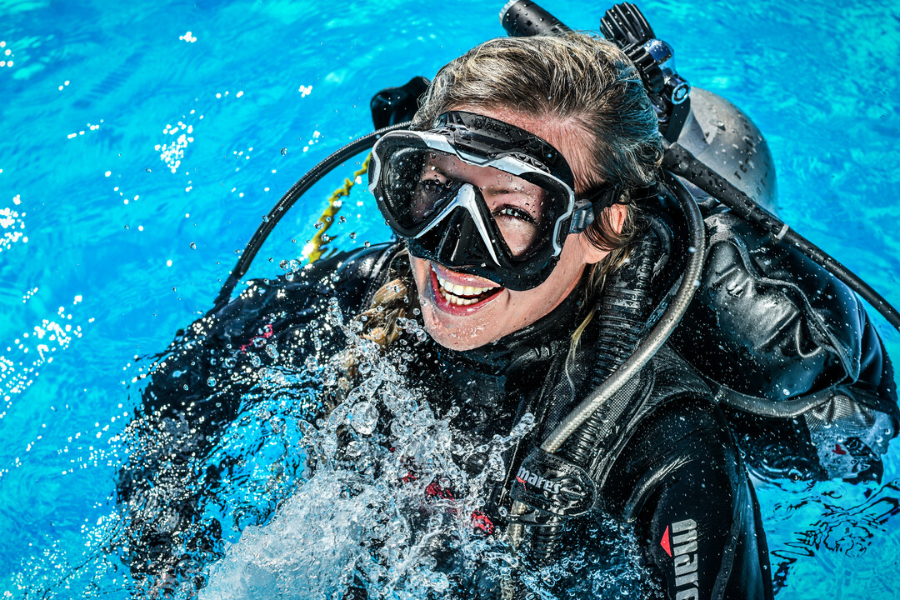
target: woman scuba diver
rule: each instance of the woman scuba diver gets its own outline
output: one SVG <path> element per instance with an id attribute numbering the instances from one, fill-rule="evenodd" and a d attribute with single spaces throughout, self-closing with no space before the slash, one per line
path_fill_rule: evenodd
<path id="1" fill-rule="evenodd" d="M 762 476 L 878 478 L 881 454 L 896 430 L 898 414 L 891 367 L 876 332 L 854 294 L 807 257 L 707 197 L 702 203 L 709 243 L 692 245 L 707 233 L 679 209 L 690 193 L 678 178 L 661 170 L 664 149 L 655 108 L 635 64 L 615 43 L 567 31 L 560 35 L 489 40 L 442 68 L 426 90 L 411 125 L 379 136 L 368 168 L 369 188 L 398 240 L 309 264 L 296 278 L 254 283 L 235 300 L 210 312 L 180 335 L 144 392 L 144 410 L 167 438 L 166 452 L 134 455 L 120 482 L 120 499 L 130 511 L 130 565 L 134 573 L 166 578 L 192 572 L 190 553 L 210 548 L 218 534 L 215 527 L 195 528 L 198 498 L 188 492 L 159 498 L 160 464 L 167 463 L 166 478 L 189 477 L 188 457 L 204 453 L 258 381 L 262 366 L 295 367 L 342 349 L 339 333 L 324 331 L 313 340 L 296 335 L 335 305 L 353 317 L 362 335 L 388 350 L 407 341 L 401 323 L 417 320 L 429 337 L 405 357 L 409 385 L 424 390 L 435 410 L 448 414 L 463 446 L 478 448 L 533 414 L 534 429 L 504 455 L 506 477 L 485 491 L 479 521 L 523 559 L 520 569 L 546 564 L 587 543 L 585 531 L 603 514 L 631 525 L 645 565 L 665 598 L 772 598 L 772 580 L 762 524 L 747 466 Z M 698 287 L 698 297 L 674 332 L 587 412 L 580 404 L 628 366 L 667 313 Z M 464 597 L 527 597 L 515 569 L 506 576 L 457 579 L 452 594 Z M 485 456 L 472 451 L 459 459 L 470 473 L 484 468 Z M 245 351 L 260 338 L 279 351 L 267 354 Z M 709 257 L 702 275 L 695 268 L 697 255 Z M 837 464 L 847 455 L 854 459 L 849 472 Z"/>

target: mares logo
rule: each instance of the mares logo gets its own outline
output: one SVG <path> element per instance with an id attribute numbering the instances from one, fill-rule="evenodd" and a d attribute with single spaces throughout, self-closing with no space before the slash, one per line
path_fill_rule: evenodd
<path id="1" fill-rule="evenodd" d="M 676 600 L 697 600 L 699 596 L 697 585 L 698 578 L 697 529 L 695 521 L 688 519 L 671 524 L 672 537 L 670 542 L 670 527 L 667 526 L 662 537 L 660 544 L 667 554 L 674 558 L 676 594 Z"/>
<path id="2" fill-rule="evenodd" d="M 516 480 L 524 485 L 528 485 L 542 489 L 552 494 L 559 494 L 560 490 L 560 484 L 561 483 L 545 479 L 539 475 L 531 472 L 527 469 L 521 466 L 517 474 Z"/>

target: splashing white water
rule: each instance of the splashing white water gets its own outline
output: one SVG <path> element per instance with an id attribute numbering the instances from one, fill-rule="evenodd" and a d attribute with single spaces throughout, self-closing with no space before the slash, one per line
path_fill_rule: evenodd
<path id="1" fill-rule="evenodd" d="M 487 484 L 506 475 L 502 453 L 530 430 L 534 419 L 528 414 L 508 437 L 496 436 L 487 446 L 474 449 L 490 456 L 483 471 L 473 475 L 463 470 L 452 453 L 455 437 L 447 415 L 439 419 L 425 399 L 406 387 L 396 363 L 382 356 L 379 348 L 342 324 L 336 306 L 330 312 L 332 324 L 345 328 L 351 351 L 339 354 L 321 368 L 310 362 L 326 382 L 337 382 L 348 356 L 353 356 L 361 376 L 328 418 L 305 426 L 303 445 L 315 473 L 279 509 L 275 518 L 264 527 L 249 527 L 210 572 L 209 582 L 200 595 L 203 600 L 258 597 L 275 598 L 340 598 L 350 586 L 367 589 L 370 598 L 425 598 L 429 592 L 443 593 L 451 588 L 454 578 L 471 572 L 476 565 L 501 572 L 510 557 L 499 537 L 486 534 L 494 528 L 481 512 Z M 403 325 L 412 330 L 418 326 L 412 320 Z"/>

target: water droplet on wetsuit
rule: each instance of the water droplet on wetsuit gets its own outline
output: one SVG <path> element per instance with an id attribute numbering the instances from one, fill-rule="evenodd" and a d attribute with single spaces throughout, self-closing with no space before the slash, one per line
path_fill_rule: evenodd
<path id="1" fill-rule="evenodd" d="M 350 423 L 354 430 L 363 435 L 370 435 L 374 431 L 378 421 L 379 413 L 378 409 L 370 402 L 361 402 L 353 408 L 350 416 L 351 420 Z"/>

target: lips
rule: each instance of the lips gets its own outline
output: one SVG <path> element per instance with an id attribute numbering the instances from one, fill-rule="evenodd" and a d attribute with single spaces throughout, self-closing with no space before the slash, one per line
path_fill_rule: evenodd
<path id="1" fill-rule="evenodd" d="M 431 264 L 431 276 L 434 300 L 440 310 L 456 315 L 466 315 L 483 307 L 496 297 L 503 288 L 495 285 L 486 287 L 467 285 L 473 283 L 480 283 L 485 280 L 473 281 L 435 265 Z"/>

